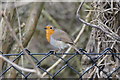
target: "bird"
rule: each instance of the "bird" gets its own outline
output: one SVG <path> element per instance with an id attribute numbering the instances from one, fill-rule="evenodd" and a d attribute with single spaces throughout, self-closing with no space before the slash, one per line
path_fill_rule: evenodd
<path id="1" fill-rule="evenodd" d="M 46 38 L 49 43 L 56 48 L 60 50 L 57 52 L 59 52 L 64 49 L 68 47 L 69 46 L 70 46 L 76 50 L 78 52 L 80 51 L 77 49 L 73 40 L 66 32 L 60 29 L 56 29 L 58 28 L 51 26 L 53 25 L 46 25 L 48 26 L 44 26 L 46 27 L 44 28 L 46 32 Z"/>

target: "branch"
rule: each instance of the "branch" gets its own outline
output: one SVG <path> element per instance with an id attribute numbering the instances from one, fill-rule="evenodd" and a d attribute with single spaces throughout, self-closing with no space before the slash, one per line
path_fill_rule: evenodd
<path id="1" fill-rule="evenodd" d="M 82 7 L 82 6 L 84 3 L 83 1 L 79 6 L 77 10 L 76 16 L 79 20 L 81 22 L 91 27 L 96 28 L 102 31 L 107 34 L 107 36 L 116 40 L 119 42 L 120 42 L 120 36 L 111 30 L 108 30 L 110 29 L 106 27 L 106 28 L 103 27 L 104 25 L 99 26 L 97 25 L 92 24 L 85 21 L 80 17 L 79 12 Z"/>
<path id="2" fill-rule="evenodd" d="M 32 11 L 31 10 L 30 18 L 28 20 L 27 24 L 25 28 L 25 32 L 23 40 L 23 44 L 21 43 L 17 37 L 17 36 L 14 30 L 13 30 L 11 25 L 6 15 L 4 14 L 2 14 L 3 18 L 5 21 L 9 30 L 10 30 L 11 34 L 14 38 L 20 47 L 23 51 L 27 57 L 27 58 L 31 63 L 36 71 L 38 76 L 39 76 L 40 78 L 41 74 L 39 70 L 36 66 L 34 62 L 31 58 L 30 55 L 28 55 L 26 51 L 25 52 L 24 47 L 26 47 L 32 36 L 35 30 L 37 23 L 38 20 L 41 12 L 42 10 L 42 8 L 44 4 L 43 3 L 39 4 L 40 3 L 34 3 L 34 7 Z"/>
<path id="3" fill-rule="evenodd" d="M 14 63 L 2 55 L 0 53 L 0 58 L 4 60 L 15 67 L 16 68 L 23 71 L 27 72 L 31 72 L 36 73 L 36 70 L 34 69 L 30 69 L 22 67 Z"/>
<path id="4" fill-rule="evenodd" d="M 40 71 L 36 68 L 35 64 L 31 58 L 30 55 L 28 55 L 26 51 L 25 51 L 23 46 L 22 43 L 20 43 L 19 39 L 17 37 L 15 32 L 12 28 L 10 23 L 6 15 L 4 13 L 3 18 L 6 22 L 7 26 L 11 33 L 11 37 L 12 35 L 16 41 L 23 51 L 27 57 L 28 59 L 32 64 L 37 72 Z"/>
<path id="5" fill-rule="evenodd" d="M 32 36 L 36 28 L 38 20 L 42 11 L 44 4 L 45 3 L 34 3 L 34 9 L 32 10 L 30 15 L 28 16 L 30 16 L 27 21 L 26 24 L 24 31 L 25 34 L 23 36 L 23 46 L 25 46 L 26 47 Z"/>
<path id="6" fill-rule="evenodd" d="M 60 28 L 60 26 L 56 21 L 47 11 L 43 10 L 42 9 L 42 14 L 47 18 L 58 28 Z"/>

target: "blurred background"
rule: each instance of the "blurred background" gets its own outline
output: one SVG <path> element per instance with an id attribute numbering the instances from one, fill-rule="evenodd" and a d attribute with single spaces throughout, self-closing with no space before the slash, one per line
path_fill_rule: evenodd
<path id="1" fill-rule="evenodd" d="M 82 23 L 76 18 L 76 14 L 78 7 L 80 4 L 80 2 L 28 2 L 2 2 L 0 7 L 1 8 L 0 19 L 2 27 L 0 29 L 2 40 L 1 39 L 2 47 L 1 51 L 3 51 L 5 55 L 6 54 L 14 54 L 18 53 L 22 50 L 19 45 L 14 36 L 9 30 L 9 28 L 6 22 L 3 17 L 6 16 L 8 21 L 9 22 L 17 37 L 20 41 L 22 43 L 23 47 L 28 49 L 33 53 L 46 53 L 50 51 L 50 50 L 54 50 L 54 47 L 48 43 L 46 39 L 44 27 L 47 25 L 52 25 L 67 32 L 71 37 L 75 40 L 81 30 L 83 29 L 83 31 L 76 44 L 77 48 L 81 48 L 86 49 L 88 53 L 99 53 L 105 49 L 105 48 L 109 47 L 113 48 L 115 53 L 120 52 L 120 46 L 119 42 L 115 42 L 116 39 L 112 39 L 115 37 L 107 36 L 105 33 L 107 30 L 115 32 L 115 34 L 120 35 L 120 28 L 119 30 L 120 22 L 120 3 L 100 2 L 85 2 L 82 8 L 78 14 L 80 14 L 81 18 L 88 22 L 92 24 L 101 25 L 103 26 L 103 31 L 102 31 L 98 29 L 87 26 Z M 75 69 L 81 73 L 91 65 L 91 63 L 89 59 L 85 56 L 78 55 L 71 60 L 70 61 L 70 65 L 72 65 Z M 56 57 L 52 55 L 45 60 L 39 65 L 45 69 L 47 69 L 55 63 L 59 58 Z M 63 78 L 72 77 L 79 77 L 79 75 L 74 73 L 70 68 L 66 68 L 56 77 L 65 77 Z M 104 61 L 103 63 L 111 63 L 106 65 L 105 65 L 104 69 L 107 71 L 112 70 L 111 66 L 117 66 L 119 65 L 119 61 L 114 62 L 111 64 L 112 59 L 110 58 L 112 57 L 107 57 Z M 31 63 L 32 62 L 29 62 L 25 56 L 20 59 L 15 62 L 15 63 L 28 68 L 32 68 Z M 12 68 L 11 70 L 6 73 L 4 77 L 13 78 L 20 77 L 22 76 Z M 5 70 L 5 69 L 10 65 L 1 60 L 0 67 L 1 72 Z M 62 67 L 62 66 L 66 63 L 62 62 L 59 64 L 53 69 L 49 72 L 54 73 Z M 39 60 L 43 58 L 44 56 L 45 55 L 36 56 L 38 55 L 34 56 Z M 94 69 L 88 72 L 84 77 L 87 78 Z M 94 78 L 96 74 L 101 75 L 96 71 L 91 74 Z M 29 76 L 33 78 L 35 77 L 36 79 L 36 74 L 33 74 Z M 74 49 L 73 48 L 70 52 L 71 53 L 75 53 Z M 16 57 L 9 57 L 10 60 L 12 60 Z M 68 56 L 64 58 L 67 59 L 71 56 Z M 106 76 L 102 74 L 101 78 Z M 95 56 L 91 56 L 92 58 L 97 57 Z M 68 50 L 66 48 L 64 51 Z M 116 74 L 119 75 L 119 72 Z M 49 77 L 48 75 L 45 77 Z M 42 69 L 41 72 L 43 72 Z M 101 24 L 103 23 L 104 25 Z"/>

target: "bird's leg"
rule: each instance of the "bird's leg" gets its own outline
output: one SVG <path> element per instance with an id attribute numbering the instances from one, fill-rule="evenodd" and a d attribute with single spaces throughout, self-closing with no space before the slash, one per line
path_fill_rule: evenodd
<path id="1" fill-rule="evenodd" d="M 62 52 L 61 51 L 61 49 L 59 47 L 58 53 Z"/>
<path id="2" fill-rule="evenodd" d="M 58 53 L 62 53 L 62 55 L 65 54 L 63 53 L 61 48 L 59 48 Z"/>
<path id="3" fill-rule="evenodd" d="M 57 50 L 51 50 L 48 52 L 54 54 L 50 56 L 52 57 L 52 60 L 53 62 L 56 61 L 57 58 L 56 57 Z"/>

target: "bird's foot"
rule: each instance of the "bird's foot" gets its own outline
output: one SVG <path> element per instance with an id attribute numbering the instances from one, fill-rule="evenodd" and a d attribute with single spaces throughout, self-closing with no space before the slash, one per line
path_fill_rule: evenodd
<path id="1" fill-rule="evenodd" d="M 56 54 L 56 50 L 50 50 L 49 53 Z"/>

